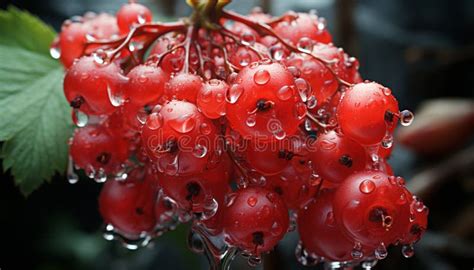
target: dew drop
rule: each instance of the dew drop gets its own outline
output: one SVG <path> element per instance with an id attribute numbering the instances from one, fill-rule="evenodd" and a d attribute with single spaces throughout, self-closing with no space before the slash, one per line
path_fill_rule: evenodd
<path id="1" fill-rule="evenodd" d="M 299 94 L 300 94 L 301 99 L 303 102 L 307 102 L 308 98 L 310 95 L 310 93 L 309 93 L 311 89 L 306 80 L 305 80 L 301 78 L 297 78 L 295 81 L 295 84 Z"/>
<path id="2" fill-rule="evenodd" d="M 107 176 L 104 169 L 103 168 L 99 168 L 99 171 L 98 169 L 94 176 L 94 180 L 98 183 L 103 183 L 107 180 Z"/>
<path id="3" fill-rule="evenodd" d="M 61 51 L 58 45 L 56 44 L 51 47 L 49 52 L 51 57 L 54 59 L 60 59 L 61 55 Z"/>
<path id="4" fill-rule="evenodd" d="M 235 104 L 243 93 L 244 92 L 244 88 L 241 85 L 237 84 L 233 84 L 229 89 L 227 92 L 227 97 L 226 95 L 227 101 L 227 102 L 231 104 Z"/>
<path id="5" fill-rule="evenodd" d="M 375 183 L 371 180 L 365 180 L 360 183 L 359 188 L 360 191 L 365 194 L 369 194 L 373 192 L 374 191 L 376 187 Z"/>
<path id="6" fill-rule="evenodd" d="M 243 45 L 248 46 L 254 44 L 256 42 L 256 38 L 255 35 L 250 32 L 246 31 L 241 36 L 241 41 Z"/>
<path id="7" fill-rule="evenodd" d="M 260 265 L 262 260 L 260 256 L 252 255 L 248 257 L 248 265 L 252 267 L 256 267 L 256 266 Z"/>
<path id="8" fill-rule="evenodd" d="M 253 114 L 249 114 L 246 120 L 246 125 L 249 127 L 254 127 L 256 124 L 256 113 L 251 113 Z"/>
<path id="9" fill-rule="evenodd" d="M 275 46 L 277 45 L 270 47 L 270 53 L 273 59 L 277 61 L 281 61 L 283 59 L 284 53 L 283 49 L 279 46 Z"/>
<path id="10" fill-rule="evenodd" d="M 219 207 L 217 200 L 214 198 L 210 198 L 206 199 L 203 206 L 203 210 L 201 218 L 203 220 L 208 220 L 213 217 L 217 213 L 218 209 L 218 205 Z"/>
<path id="11" fill-rule="evenodd" d="M 114 89 L 112 89 L 108 84 L 107 86 L 107 91 L 110 103 L 113 105 L 111 106 L 117 107 L 121 106 L 124 102 L 124 99 L 122 93 L 120 93 Z"/>
<path id="12" fill-rule="evenodd" d="M 381 144 L 383 148 L 388 149 L 392 147 L 393 143 L 394 140 L 392 135 L 389 133 L 387 133 L 382 140 Z"/>
<path id="13" fill-rule="evenodd" d="M 259 85 L 264 85 L 268 83 L 271 77 L 270 73 L 267 70 L 263 69 L 262 70 L 258 70 L 254 75 L 254 82 Z"/>
<path id="14" fill-rule="evenodd" d="M 74 184 L 78 182 L 79 178 L 77 174 L 74 171 L 74 164 L 73 160 L 71 156 L 69 156 L 67 171 L 67 177 L 68 181 L 70 184 Z"/>
<path id="15" fill-rule="evenodd" d="M 313 49 L 313 41 L 305 36 L 298 41 L 297 46 L 299 50 L 306 53 L 310 53 Z"/>
<path id="16" fill-rule="evenodd" d="M 383 87 L 383 91 L 384 95 L 389 96 L 390 96 L 392 92 L 391 91 L 389 88 L 385 87 L 384 89 Z"/>
<path id="17" fill-rule="evenodd" d="M 256 197 L 252 196 L 250 196 L 247 200 L 247 202 L 249 206 L 253 207 L 257 204 L 258 200 Z"/>
<path id="18" fill-rule="evenodd" d="M 225 203 L 226 207 L 229 207 L 233 205 L 237 196 L 237 194 L 235 193 L 230 193 L 225 196 Z"/>
<path id="19" fill-rule="evenodd" d="M 313 173 L 309 178 L 309 184 L 314 187 L 320 185 L 320 184 L 322 180 L 321 176 L 320 176 L 317 174 Z"/>
<path id="20" fill-rule="evenodd" d="M 354 246 L 351 252 L 351 255 L 354 260 L 358 260 L 362 258 L 364 254 L 363 255 L 362 247 L 361 243 L 357 242 Z"/>
<path id="21" fill-rule="evenodd" d="M 202 158 L 206 156 L 208 152 L 208 149 L 204 146 L 200 144 L 198 144 L 194 147 L 193 154 L 194 156 L 198 158 Z"/>
<path id="22" fill-rule="evenodd" d="M 404 110 L 400 112 L 400 123 L 404 126 L 409 126 L 413 123 L 414 119 L 414 115 L 411 111 L 407 110 Z"/>
<path id="23" fill-rule="evenodd" d="M 147 128 L 151 129 L 152 130 L 156 130 L 160 128 L 162 126 L 163 122 L 163 118 L 161 114 L 159 113 L 153 113 L 148 116 L 148 117 L 145 124 Z"/>
<path id="24" fill-rule="evenodd" d="M 289 100 L 293 95 L 294 87 L 292 86 L 283 86 L 278 90 L 277 95 L 278 98 L 283 101 Z"/>
<path id="25" fill-rule="evenodd" d="M 406 258 L 410 258 L 414 256 L 414 248 L 412 244 L 408 245 L 403 245 L 402 248 L 402 255 Z"/>
<path id="26" fill-rule="evenodd" d="M 244 51 L 239 54 L 239 62 L 240 66 L 245 67 L 249 65 L 251 61 L 251 56 L 248 52 Z"/>
<path id="27" fill-rule="evenodd" d="M 73 109 L 73 121 L 76 126 L 80 128 L 83 127 L 85 127 L 88 123 L 89 119 L 87 114 L 84 113 L 77 109 Z"/>
<path id="28" fill-rule="evenodd" d="M 314 109 L 317 105 L 317 100 L 315 96 L 313 95 L 309 97 L 306 103 L 309 110 L 310 109 Z"/>
<path id="29" fill-rule="evenodd" d="M 316 254 L 308 252 L 303 246 L 302 242 L 300 240 L 295 250 L 295 255 L 299 263 L 304 266 L 314 266 L 318 264 L 320 260 L 320 259 Z"/>
<path id="30" fill-rule="evenodd" d="M 141 14 L 137 16 L 137 20 L 138 24 L 144 24 L 146 22 L 146 18 L 142 15 Z"/>
<path id="31" fill-rule="evenodd" d="M 195 127 L 196 123 L 195 118 L 192 116 L 194 115 L 186 114 L 171 120 L 168 122 L 171 128 L 175 130 L 177 132 L 182 133 L 182 134 L 191 132 Z"/>
<path id="32" fill-rule="evenodd" d="M 387 250 L 384 244 L 385 243 L 380 243 L 380 245 L 376 248 L 374 252 L 375 256 L 378 260 L 381 260 L 386 258 L 388 254 Z"/>

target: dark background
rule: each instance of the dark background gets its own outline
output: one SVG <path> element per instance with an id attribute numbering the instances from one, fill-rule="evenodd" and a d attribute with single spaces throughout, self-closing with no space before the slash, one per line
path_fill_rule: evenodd
<path id="1" fill-rule="evenodd" d="M 400 103 L 400 107 L 416 111 L 423 102 L 434 98 L 443 103 L 449 99 L 462 100 L 472 105 L 474 92 L 474 0 L 383 0 L 289 0 L 240 1 L 231 4 L 230 8 L 246 13 L 257 4 L 273 14 L 280 14 L 290 9 L 301 11 L 317 9 L 320 15 L 328 19 L 329 28 L 335 37 L 335 43 L 360 60 L 362 77 L 378 81 L 392 89 Z M 152 247 L 136 252 L 127 251 L 114 242 L 102 240 L 100 229 L 102 225 L 96 202 L 101 186 L 85 178 L 72 186 L 62 177 L 58 176 L 25 199 L 14 185 L 12 176 L 8 172 L 0 175 L 0 227 L 1 236 L 0 270 L 17 269 L 207 269 L 205 258 L 193 254 L 186 249 L 185 240 L 187 228 L 183 227 L 160 238 Z M 378 264 L 377 269 L 472 269 L 474 265 L 474 169 L 473 132 L 471 127 L 467 139 L 453 143 L 449 151 L 421 155 L 399 144 L 390 161 L 396 173 L 414 181 L 410 185 L 417 190 L 430 208 L 429 231 L 416 247 L 415 258 L 403 259 L 398 248 L 392 248 L 388 258 Z M 123 1 L 115 0 L 76 0 L 8 1 L 0 0 L 0 7 L 4 8 L 11 4 L 31 12 L 58 29 L 62 21 L 71 16 L 89 11 L 115 12 Z M 272 255 L 265 258 L 265 269 L 299 269 L 292 254 L 297 240 L 296 234 L 290 234 Z M 158 17 L 167 18 L 185 16 L 191 10 L 180 0 L 142 1 L 150 7 Z M 244 261 L 237 261 L 232 269 L 246 269 Z M 446 142 L 451 140 L 449 134 L 441 138 Z M 459 131 L 453 128 L 453 134 Z"/>

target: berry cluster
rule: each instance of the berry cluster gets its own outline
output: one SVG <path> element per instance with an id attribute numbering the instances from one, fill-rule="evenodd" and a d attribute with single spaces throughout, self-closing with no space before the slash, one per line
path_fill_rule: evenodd
<path id="1" fill-rule="evenodd" d="M 417 242 L 427 227 L 427 207 L 406 189 L 403 178 L 395 176 L 387 161 L 392 148 L 394 130 L 399 122 L 408 126 L 414 118 L 409 111 L 399 111 L 398 104 L 390 89 L 374 82 L 363 81 L 358 72 L 358 61 L 333 45 L 324 20 L 315 14 L 289 12 L 280 17 L 272 17 L 257 10 L 246 16 L 221 9 L 225 1 L 187 1 L 196 9 L 192 18 L 172 23 L 153 23 L 150 9 L 133 2 L 123 5 L 115 16 L 89 13 L 66 21 L 51 51 L 65 66 L 64 93 L 72 108 L 72 116 L 77 128 L 70 142 L 70 165 L 68 172 L 70 182 L 78 181 L 73 169 L 83 169 L 88 176 L 104 184 L 99 200 L 99 208 L 105 222 L 107 239 L 119 239 L 129 248 L 139 248 L 180 223 L 193 222 L 193 233 L 189 243 L 193 250 L 200 250 L 197 238 L 205 245 L 208 252 L 217 253 L 222 258 L 236 250 L 249 257 L 249 262 L 256 263 L 262 253 L 271 251 L 287 232 L 297 228 L 301 239 L 296 251 L 298 260 L 306 266 L 323 261 L 351 264 L 386 258 L 388 245 L 402 245 L 403 254 L 409 258 L 413 253 L 413 243 Z"/>

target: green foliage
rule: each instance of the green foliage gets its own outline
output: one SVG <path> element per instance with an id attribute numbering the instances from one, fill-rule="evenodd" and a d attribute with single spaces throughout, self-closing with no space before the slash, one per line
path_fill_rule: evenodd
<path id="1" fill-rule="evenodd" d="M 27 195 L 41 185 L 43 181 L 48 180 L 57 172 L 64 173 L 67 162 L 67 140 L 71 133 L 70 116 L 70 111 L 67 103 L 63 96 L 62 86 L 63 70 L 60 64 L 49 56 L 49 47 L 56 34 L 53 29 L 46 25 L 42 21 L 26 12 L 11 7 L 6 11 L 0 11 L 0 139 L 3 143 L 1 154 L 4 170 L 10 169 L 23 194 Z"/>

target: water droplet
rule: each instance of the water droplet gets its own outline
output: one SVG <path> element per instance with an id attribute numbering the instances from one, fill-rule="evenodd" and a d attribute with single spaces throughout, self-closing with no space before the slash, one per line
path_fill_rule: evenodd
<path id="1" fill-rule="evenodd" d="M 121 106 L 124 102 L 124 98 L 122 94 L 123 93 L 121 93 L 115 89 L 112 89 L 108 84 L 107 87 L 107 91 L 110 102 L 113 105 L 111 106 L 117 107 Z"/>
<path id="2" fill-rule="evenodd" d="M 108 62 L 108 55 L 104 50 L 100 49 L 99 49 L 92 55 L 94 60 L 97 64 L 102 65 Z"/>
<path id="3" fill-rule="evenodd" d="M 288 68 L 288 72 L 289 70 L 295 78 L 299 78 L 301 76 L 301 72 L 300 71 L 297 67 L 293 66 L 289 66 Z"/>
<path id="4" fill-rule="evenodd" d="M 256 267 L 256 266 L 260 265 L 262 260 L 260 256 L 252 255 L 248 258 L 248 265 L 252 267 Z"/>
<path id="5" fill-rule="evenodd" d="M 309 97 L 306 103 L 309 110 L 310 109 L 314 109 L 317 105 L 317 100 L 315 96 L 313 95 Z"/>
<path id="6" fill-rule="evenodd" d="M 163 122 L 163 118 L 161 114 L 159 113 L 153 113 L 149 115 L 146 121 L 146 127 L 152 130 L 156 130 L 160 128 L 162 126 Z"/>
<path id="7" fill-rule="evenodd" d="M 382 140 L 381 144 L 383 148 L 388 149 L 392 147 L 393 143 L 394 140 L 392 135 L 389 133 L 387 133 Z"/>
<path id="8" fill-rule="evenodd" d="M 271 77 L 270 73 L 267 70 L 263 69 L 262 70 L 258 70 L 254 75 L 254 82 L 259 85 L 264 85 L 268 83 Z"/>
<path id="9" fill-rule="evenodd" d="M 281 61 L 283 59 L 284 53 L 283 49 L 279 46 L 275 45 L 270 48 L 270 53 L 273 59 L 277 61 Z"/>
<path id="10" fill-rule="evenodd" d="M 60 59 L 61 55 L 61 51 L 58 45 L 56 44 L 51 47 L 49 52 L 51 57 L 54 59 Z"/>
<path id="11" fill-rule="evenodd" d="M 370 261 L 365 261 L 361 263 L 361 267 L 366 270 L 371 270 L 376 265 L 378 261 L 376 260 L 372 260 Z"/>
<path id="12" fill-rule="evenodd" d="M 305 80 L 301 78 L 297 78 L 295 81 L 295 85 L 300 95 L 301 99 L 303 102 L 307 102 L 308 98 L 310 95 L 310 91 L 311 89 L 306 80 Z"/>
<path id="13" fill-rule="evenodd" d="M 195 127 L 196 123 L 195 119 L 193 115 L 187 114 L 185 114 L 169 121 L 168 122 L 171 128 L 173 128 L 176 132 L 183 133 L 188 133 L 192 131 Z"/>
<path id="14" fill-rule="evenodd" d="M 320 184 L 322 180 L 321 176 L 320 176 L 317 174 L 313 173 L 313 175 L 312 173 L 309 179 L 309 184 L 314 187 L 319 185 Z"/>
<path id="15" fill-rule="evenodd" d="M 252 196 L 250 196 L 247 201 L 248 205 L 252 207 L 253 207 L 257 204 L 258 200 L 256 197 Z"/>
<path id="16" fill-rule="evenodd" d="M 244 89 L 241 85 L 237 84 L 233 84 L 229 89 L 227 92 L 226 99 L 227 97 L 227 102 L 231 104 L 235 104 L 238 100 L 244 91 Z"/>
<path id="17" fill-rule="evenodd" d="M 250 113 L 246 120 L 246 125 L 249 127 L 254 127 L 256 124 L 256 113 L 252 113 L 251 115 Z"/>
<path id="18" fill-rule="evenodd" d="M 225 196 L 225 203 L 226 207 L 228 207 L 232 206 L 235 201 L 235 200 L 237 196 L 237 194 L 235 193 L 230 193 Z"/>
<path id="19" fill-rule="evenodd" d="M 104 169 L 103 168 L 99 168 L 95 174 L 94 176 L 94 180 L 98 183 L 103 183 L 107 180 L 107 176 Z"/>
<path id="20" fill-rule="evenodd" d="M 380 243 L 378 247 L 375 249 L 374 253 L 376 258 L 379 260 L 385 259 L 387 257 L 388 253 L 384 243 Z"/>
<path id="21" fill-rule="evenodd" d="M 77 174 L 74 171 L 74 164 L 73 160 L 71 156 L 69 156 L 67 171 L 67 177 L 68 181 L 70 184 L 74 184 L 78 182 L 79 178 Z"/>
<path id="22" fill-rule="evenodd" d="M 304 266 L 314 266 L 318 264 L 320 260 L 320 259 L 316 254 L 308 252 L 303 246 L 302 242 L 300 240 L 295 250 L 295 255 L 299 263 Z"/>
<path id="23" fill-rule="evenodd" d="M 391 91 L 389 88 L 385 87 L 384 86 L 383 91 L 384 95 L 389 96 L 390 96 L 392 92 Z"/>
<path id="24" fill-rule="evenodd" d="M 400 123 L 404 126 L 409 126 L 413 123 L 414 119 L 414 115 L 411 111 L 407 110 L 404 110 L 400 112 Z"/>
<path id="25" fill-rule="evenodd" d="M 144 15 L 140 14 L 137 16 L 137 20 L 138 24 L 144 24 L 146 21 L 146 19 Z"/>
<path id="26" fill-rule="evenodd" d="M 320 18 L 319 16 L 317 25 L 318 31 L 320 31 L 321 32 L 325 30 L 326 28 L 327 23 L 325 19 L 321 17 Z"/>
<path id="27" fill-rule="evenodd" d="M 360 191 L 365 194 L 369 194 L 375 190 L 376 186 L 374 182 L 370 180 L 365 180 L 360 183 L 359 188 Z"/>
<path id="28" fill-rule="evenodd" d="M 176 175 L 178 173 L 179 165 L 178 163 L 179 159 L 179 155 L 175 155 L 173 159 L 165 165 L 164 170 L 165 173 L 172 176 Z"/>
<path id="29" fill-rule="evenodd" d="M 283 101 L 289 100 L 293 95 L 294 87 L 292 86 L 283 86 L 278 90 L 277 95 L 278 98 Z"/>
<path id="30" fill-rule="evenodd" d="M 410 258 L 414 256 L 414 248 L 412 244 L 408 245 L 403 245 L 402 248 L 402 255 L 406 258 Z"/>
<path id="31" fill-rule="evenodd" d="M 351 255 L 353 259 L 358 260 L 362 258 L 364 254 L 363 253 L 362 247 L 361 243 L 357 242 L 354 246 L 352 252 L 351 250 Z"/>
<path id="32" fill-rule="evenodd" d="M 298 41 L 297 46 L 300 51 L 307 53 L 311 53 L 311 52 L 313 49 L 313 41 L 305 36 Z"/>
<path id="33" fill-rule="evenodd" d="M 203 220 L 208 220 L 213 217 L 217 213 L 218 209 L 218 205 L 219 207 L 217 200 L 214 198 L 209 198 L 204 201 L 203 210 L 201 218 Z"/>
<path id="34" fill-rule="evenodd" d="M 191 229 L 189 233 L 188 232 L 187 243 L 189 248 L 192 252 L 197 253 L 201 253 L 205 251 L 204 244 L 202 240 L 200 235 L 193 230 Z"/>
<path id="35" fill-rule="evenodd" d="M 248 46 L 254 44 L 256 42 L 256 38 L 254 34 L 250 32 L 246 31 L 241 35 L 241 41 L 243 45 Z"/>
<path id="36" fill-rule="evenodd" d="M 73 109 L 73 121 L 76 126 L 80 128 L 83 127 L 85 127 L 88 123 L 88 119 L 89 121 L 88 115 L 84 113 L 77 109 Z"/>
<path id="37" fill-rule="evenodd" d="M 209 135 L 212 131 L 212 126 L 207 123 L 203 122 L 200 126 L 199 129 L 200 127 L 200 132 L 204 135 Z"/>
<path id="38" fill-rule="evenodd" d="M 244 51 L 239 54 L 239 64 L 243 67 L 245 67 L 249 65 L 251 61 L 251 55 L 246 51 Z"/>
<path id="39" fill-rule="evenodd" d="M 208 149 L 204 146 L 200 144 L 197 144 L 194 149 L 193 151 L 193 155 L 198 158 L 202 158 L 205 157 L 208 152 Z"/>

